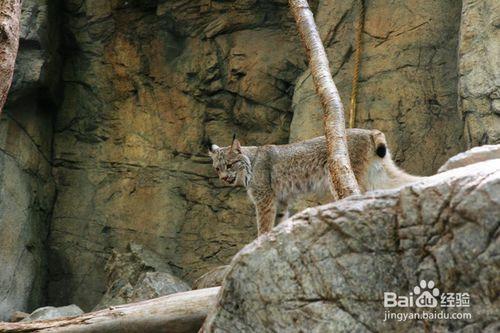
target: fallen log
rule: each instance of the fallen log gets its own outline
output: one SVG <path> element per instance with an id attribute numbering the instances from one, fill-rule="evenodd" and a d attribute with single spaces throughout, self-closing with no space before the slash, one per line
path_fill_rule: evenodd
<path id="1" fill-rule="evenodd" d="M 94 312 L 86 313 L 81 316 L 60 318 L 50 320 L 21 323 L 0 323 L 0 332 L 25 332 L 78 333 L 135 332 L 140 333 L 146 332 L 153 333 L 159 332 L 178 333 L 198 332 L 209 310 L 215 306 L 217 293 L 221 287 L 214 287 L 173 294 L 145 301 L 117 306 Z"/>

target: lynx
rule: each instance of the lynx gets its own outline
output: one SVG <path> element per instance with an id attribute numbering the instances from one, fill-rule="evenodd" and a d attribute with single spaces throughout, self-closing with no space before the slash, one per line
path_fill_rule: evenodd
<path id="1" fill-rule="evenodd" d="M 244 186 L 255 207 L 257 221 L 258 235 L 268 232 L 274 225 L 277 216 L 285 220 L 288 216 L 288 203 L 302 194 L 313 192 L 322 195 L 326 193 L 331 193 L 336 197 L 334 190 L 330 187 L 329 176 L 327 166 L 327 154 L 325 136 L 285 145 L 243 146 L 234 136 L 231 146 L 225 147 L 220 147 L 214 144 L 209 144 L 209 154 L 220 179 L 227 184 L 234 186 Z M 399 169 L 392 160 L 388 150 L 384 134 L 378 130 L 348 129 L 347 134 L 348 149 L 352 167 L 362 192 L 377 189 L 384 189 L 395 188 L 411 182 L 417 181 L 421 178 L 410 175 Z"/>

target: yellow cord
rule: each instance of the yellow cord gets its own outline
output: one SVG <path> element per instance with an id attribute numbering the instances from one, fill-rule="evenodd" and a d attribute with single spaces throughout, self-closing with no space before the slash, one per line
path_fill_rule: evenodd
<path id="1" fill-rule="evenodd" d="M 355 58 L 354 71 L 352 81 L 352 86 L 350 103 L 349 116 L 349 127 L 354 129 L 356 118 L 356 109 L 358 89 L 359 72 L 361 59 L 362 43 L 362 33 L 364 24 L 365 16 L 365 7 L 364 0 L 360 0 L 360 8 L 359 17 L 356 25 L 355 34 Z"/>

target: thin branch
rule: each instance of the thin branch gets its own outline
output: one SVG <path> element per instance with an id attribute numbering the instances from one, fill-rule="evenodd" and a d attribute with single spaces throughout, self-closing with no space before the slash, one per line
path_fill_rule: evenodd
<path id="1" fill-rule="evenodd" d="M 308 4 L 307 0 L 289 0 L 290 7 L 296 22 L 297 27 L 306 48 L 314 84 L 321 101 L 324 115 L 323 120 L 328 152 L 328 167 L 330 175 L 331 186 L 336 192 L 337 196 L 341 199 L 351 195 L 360 193 L 359 187 L 351 167 L 348 153 L 345 126 L 345 119 L 343 107 L 338 91 L 332 78 L 326 53 L 317 29 L 312 12 Z"/>

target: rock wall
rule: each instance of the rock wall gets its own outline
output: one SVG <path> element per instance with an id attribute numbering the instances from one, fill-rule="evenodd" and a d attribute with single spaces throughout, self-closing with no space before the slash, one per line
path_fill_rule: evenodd
<path id="1" fill-rule="evenodd" d="M 394 159 L 409 172 L 425 175 L 432 174 L 448 158 L 463 149 L 462 129 L 463 124 L 457 108 L 457 50 L 461 3 L 455 0 L 437 1 L 396 1 L 372 0 L 366 2 L 366 17 L 362 39 L 363 47 L 360 71 L 356 127 L 379 129 L 385 133 Z M 347 0 L 319 1 L 316 20 L 330 60 L 332 73 L 347 112 L 349 104 L 353 71 L 354 34 L 355 22 L 359 15 L 359 1 Z M 290 141 L 296 141 L 323 134 L 322 117 L 319 100 L 315 94 L 310 74 L 308 70 L 298 79 L 293 99 L 294 116 L 291 126 Z"/>
<path id="2" fill-rule="evenodd" d="M 112 248 L 122 252 L 130 241 L 143 245 L 166 258 L 175 273 L 190 282 L 212 267 L 227 263 L 237 250 L 256 236 L 253 209 L 243 190 L 225 187 L 217 180 L 202 142 L 208 137 L 221 145 L 229 144 L 234 131 L 245 144 L 286 143 L 291 119 L 291 97 L 296 77 L 305 69 L 304 56 L 289 15 L 286 1 L 125 1 L 105 2 L 87 1 L 64 1 L 66 56 L 63 76 L 64 98 L 55 127 L 54 142 L 54 174 L 59 190 L 53 214 L 50 242 L 50 268 L 49 301 L 55 305 L 74 303 L 87 310 L 95 305 L 105 290 L 104 265 Z"/>
<path id="3" fill-rule="evenodd" d="M 7 104 L 0 118 L 0 284 L 0 320 L 6 320 L 14 310 L 30 311 L 44 304 L 47 265 L 45 243 L 49 230 L 49 220 L 54 198 L 55 186 L 51 173 L 52 118 L 54 117 L 58 74 L 56 69 L 60 58 L 56 52 L 58 39 L 48 18 L 54 9 L 48 0 L 23 0 L 21 38 L 14 78 Z"/>
<path id="4" fill-rule="evenodd" d="M 493 0 L 476 1 L 468 0 L 463 0 L 459 53 L 459 108 L 465 121 L 464 135 L 467 146 L 471 147 L 479 145 L 500 143 L 500 2 Z"/>

